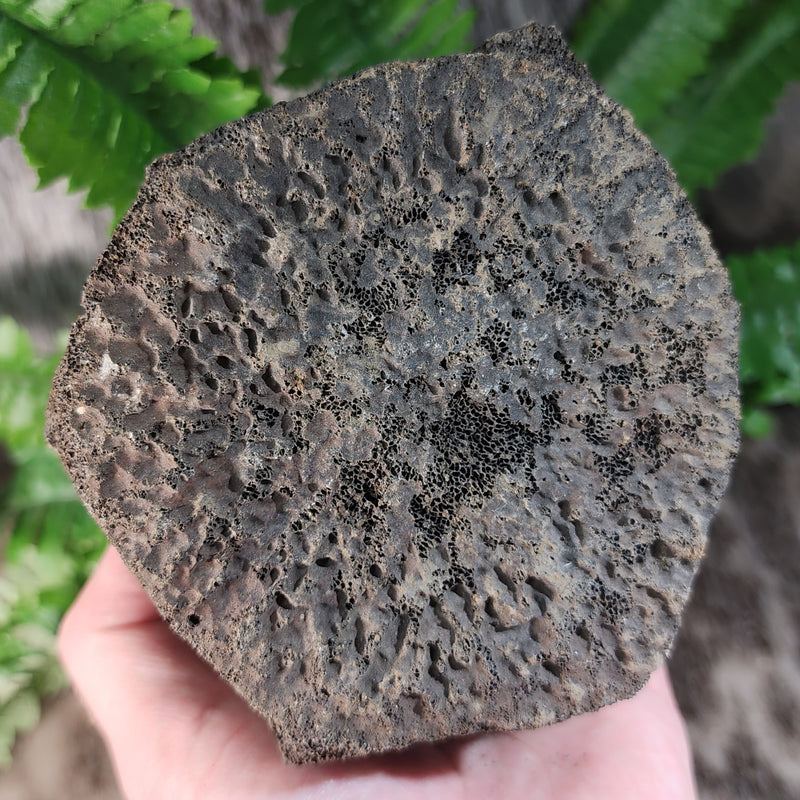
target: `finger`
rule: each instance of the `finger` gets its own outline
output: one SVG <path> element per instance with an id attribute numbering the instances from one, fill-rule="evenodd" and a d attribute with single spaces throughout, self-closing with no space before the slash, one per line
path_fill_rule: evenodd
<path id="1" fill-rule="evenodd" d="M 684 735 L 665 673 L 659 672 L 636 698 L 546 729 L 482 737 L 439 748 L 424 747 L 411 754 L 322 766 L 295 767 L 282 764 L 273 735 L 264 722 L 184 643 L 171 633 L 115 551 L 109 551 L 65 619 L 60 634 L 60 649 L 68 671 L 107 740 L 123 786 L 130 798 L 270 797 L 280 791 L 282 797 L 397 797 L 490 796 L 502 785 L 505 797 L 612 797 L 691 798 L 691 776 Z M 659 793 L 652 777 L 662 775 L 681 792 L 689 782 L 689 793 Z"/>
<path id="2" fill-rule="evenodd" d="M 546 728 L 477 738 L 461 750 L 459 766 L 476 790 L 475 797 L 491 796 L 491 787 L 505 776 L 508 795 L 540 800 L 563 797 L 572 800 L 632 800 L 645 797 L 649 800 L 691 800 L 695 795 L 691 756 L 684 726 L 673 695 L 666 668 L 662 667 L 655 671 L 643 689 L 634 697 Z"/>
<path id="3" fill-rule="evenodd" d="M 412 797 L 416 800 L 453 796 L 454 776 L 440 765 L 452 763 L 438 747 L 422 747 L 406 754 L 320 765 L 292 766 L 283 763 L 275 739 L 265 721 L 256 715 L 191 649 L 168 629 L 145 593 L 114 550 L 110 547 L 62 623 L 59 635 L 60 654 L 75 687 L 106 740 L 125 795 L 132 800 L 176 800 L 225 797 L 229 800 L 258 797 L 262 800 L 275 796 L 312 800 Z"/>
<path id="4" fill-rule="evenodd" d="M 123 786 L 131 797 L 190 797 L 185 781 L 197 777 L 227 749 L 239 743 L 245 759 L 255 748 L 266 771 L 281 763 L 277 745 L 267 726 L 191 649 L 168 629 L 146 594 L 113 548 L 109 548 L 64 620 L 59 633 L 59 649 L 66 671 L 106 740 Z M 183 783 L 171 792 L 169 780 Z"/>

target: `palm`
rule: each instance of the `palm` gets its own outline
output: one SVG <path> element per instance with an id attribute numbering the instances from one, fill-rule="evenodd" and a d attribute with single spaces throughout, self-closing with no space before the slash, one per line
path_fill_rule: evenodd
<path id="1" fill-rule="evenodd" d="M 284 764 L 270 728 L 164 624 L 145 594 L 111 548 L 66 619 L 61 634 L 62 655 L 69 672 L 105 734 L 123 786 L 131 800 L 222 798 L 229 800 L 312 798 L 411 800 L 476 798 L 598 800 L 605 797 L 662 800 L 693 797 L 684 733 L 663 669 L 635 699 L 542 730 L 479 735 L 443 744 L 418 746 L 402 753 L 338 763 L 298 766 Z"/>

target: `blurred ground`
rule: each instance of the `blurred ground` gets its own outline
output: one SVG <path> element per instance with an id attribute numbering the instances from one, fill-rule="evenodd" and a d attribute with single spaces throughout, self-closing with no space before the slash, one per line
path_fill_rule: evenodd
<path id="1" fill-rule="evenodd" d="M 698 778 L 705 800 L 795 800 L 800 797 L 800 573 L 800 409 L 788 408 L 778 411 L 776 435 L 764 440 L 747 442 L 740 453 L 727 497 L 713 524 L 707 554 L 695 586 L 670 663 L 676 695 L 692 736 Z"/>
<path id="2" fill-rule="evenodd" d="M 77 698 L 69 691 L 47 704 L 41 723 L 32 733 L 22 738 L 15 748 L 13 766 L 0 777 L 0 799 L 5 800 L 112 800 L 120 799 L 112 769 L 101 739 L 89 722 Z"/>
<path id="3" fill-rule="evenodd" d="M 677 696 L 689 723 L 703 800 L 798 800 L 800 796 L 800 485 L 800 410 L 781 410 L 776 435 L 764 441 L 745 443 L 727 499 L 712 528 L 707 559 L 702 569 L 670 664 Z M 10 312 L 32 327 L 42 349 L 52 342 L 52 330 L 69 322 L 75 314 L 83 278 L 107 239 L 109 216 L 80 210 L 80 199 L 67 196 L 61 184 L 34 194 L 36 181 L 13 141 L 0 141 L 0 314 Z M 754 163 L 731 170 L 715 190 L 701 197 L 702 212 L 724 252 L 792 240 L 800 236 L 800 86 L 788 91 L 770 124 L 766 144 Z M 73 696 L 68 693 L 48 704 L 41 725 L 17 744 L 13 767 L 0 777 L 0 800 L 109 800 L 118 796 L 103 747 Z M 261 66 L 269 78 L 275 74 L 275 55 L 281 48 L 287 24 L 265 25 L 260 0 L 181 0 L 180 5 L 192 5 L 201 31 L 222 37 L 224 47 L 240 66 Z M 584 0 L 479 0 L 478 40 L 533 18 L 566 27 Z"/>

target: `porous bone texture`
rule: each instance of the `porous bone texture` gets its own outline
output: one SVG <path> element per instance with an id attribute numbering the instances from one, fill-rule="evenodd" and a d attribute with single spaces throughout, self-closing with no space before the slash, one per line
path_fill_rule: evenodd
<path id="1" fill-rule="evenodd" d="M 670 646 L 737 443 L 737 315 L 724 271 L 672 173 L 619 107 L 602 94 L 554 31 L 529 28 L 494 38 L 474 54 L 376 67 L 310 96 L 225 126 L 152 165 L 137 202 L 118 229 L 85 289 L 84 306 L 54 384 L 48 431 L 85 502 L 170 624 L 269 721 L 288 760 L 299 762 L 354 756 L 472 732 L 538 727 L 631 695 L 643 684 Z"/>

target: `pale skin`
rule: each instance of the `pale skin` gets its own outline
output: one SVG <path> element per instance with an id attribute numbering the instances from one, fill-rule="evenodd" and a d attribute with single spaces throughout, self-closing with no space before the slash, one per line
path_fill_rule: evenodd
<path id="1" fill-rule="evenodd" d="M 687 738 L 664 667 L 658 670 L 638 696 L 541 730 L 479 735 L 443 744 L 419 746 L 403 753 L 339 763 L 299 766 L 283 764 L 275 738 L 266 723 L 185 644 L 169 630 L 145 593 L 111 547 L 62 623 L 59 638 L 60 654 L 75 687 L 107 742 L 123 791 L 129 800 L 390 800 L 458 800 L 462 798 L 515 800 L 691 800 L 695 795 Z"/>

